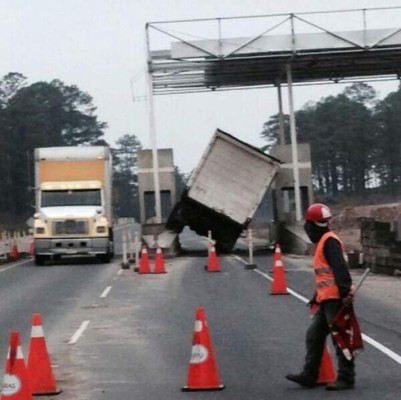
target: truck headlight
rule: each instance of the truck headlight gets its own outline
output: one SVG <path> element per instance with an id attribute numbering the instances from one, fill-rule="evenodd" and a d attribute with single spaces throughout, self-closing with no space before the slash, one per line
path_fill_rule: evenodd
<path id="1" fill-rule="evenodd" d="M 45 228 L 43 227 L 36 227 L 35 230 L 36 234 L 44 234 L 45 232 Z"/>
<path id="2" fill-rule="evenodd" d="M 104 226 L 99 226 L 96 228 L 96 232 L 99 233 L 106 233 L 106 227 Z"/>

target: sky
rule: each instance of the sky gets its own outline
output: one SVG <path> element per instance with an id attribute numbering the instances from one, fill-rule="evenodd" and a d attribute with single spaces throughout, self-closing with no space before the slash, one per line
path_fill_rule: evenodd
<path id="1" fill-rule="evenodd" d="M 0 77 L 12 72 L 19 72 L 26 76 L 29 83 L 59 79 L 68 85 L 75 85 L 92 96 L 99 120 L 109 123 L 104 138 L 112 145 L 125 134 L 136 134 L 145 148 L 150 148 L 148 103 L 146 99 L 146 64 L 145 25 L 149 22 L 187 19 L 216 18 L 295 13 L 310 11 L 327 11 L 401 6 L 401 1 L 383 0 L 283 0 L 279 1 L 257 0 L 0 0 L 0 11 L 2 18 L 0 26 Z M 262 146 L 264 142 L 260 135 L 265 121 L 278 112 L 277 91 L 273 88 L 206 93 L 154 96 L 155 124 L 158 148 L 173 148 L 175 165 L 184 173 L 188 173 L 196 166 L 215 130 L 219 128 L 255 146 Z M 339 94 L 345 87 L 342 83 L 294 87 L 294 105 L 297 110 L 310 101 L 317 101 L 326 96 Z M 372 27 L 391 28 L 399 26 L 401 11 L 382 13 L 379 18 L 368 20 Z M 398 80 L 372 84 L 378 91 L 381 98 L 398 87 Z M 355 17 L 348 20 L 331 22 L 333 31 L 344 22 L 347 29 L 362 29 L 361 20 Z M 257 32 L 249 22 L 242 21 L 235 28 L 238 37 L 251 35 Z M 283 88 L 284 112 L 288 112 L 287 90 Z M 152 46 L 166 48 L 166 44 L 153 39 Z M 315 22 L 324 23 L 327 15 L 316 16 Z"/>

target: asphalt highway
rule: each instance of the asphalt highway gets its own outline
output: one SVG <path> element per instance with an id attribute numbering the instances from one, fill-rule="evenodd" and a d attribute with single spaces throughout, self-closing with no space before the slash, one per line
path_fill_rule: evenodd
<path id="1" fill-rule="evenodd" d="M 17 330 L 21 334 L 25 359 L 29 340 L 32 313 L 41 313 L 47 343 L 57 381 L 63 393 L 49 399 L 106 400 L 157 399 L 172 400 L 193 398 L 204 399 L 256 400 L 261 399 L 318 399 L 339 397 L 338 393 L 327 392 L 321 387 L 309 390 L 300 388 L 283 378 L 289 372 L 299 372 L 303 362 L 305 333 L 311 313 L 304 303 L 313 293 L 311 258 L 284 256 L 286 282 L 291 295 L 270 295 L 272 254 L 255 257 L 257 270 L 248 270 L 239 256 L 219 256 L 220 273 L 205 272 L 206 253 L 165 260 L 167 274 L 138 275 L 133 269 L 121 270 L 119 260 L 109 264 L 86 263 L 81 260 L 43 267 L 34 267 L 32 260 L 0 267 L 1 332 L 0 339 L 0 355 L 5 362 L 10 331 Z M 401 390 L 401 304 L 398 300 L 400 280 L 394 277 L 376 277 L 370 275 L 358 293 L 355 306 L 365 338 L 365 350 L 357 357 L 357 377 L 355 390 L 341 393 L 341 399 L 385 400 L 397 398 Z M 196 307 L 204 307 L 221 381 L 226 387 L 223 391 L 182 392 L 181 388 L 186 385 Z M 352 270 L 356 282 L 363 270 Z"/>

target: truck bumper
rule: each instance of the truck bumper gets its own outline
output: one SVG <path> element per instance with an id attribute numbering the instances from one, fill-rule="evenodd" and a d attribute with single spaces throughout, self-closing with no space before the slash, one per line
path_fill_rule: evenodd
<path id="1" fill-rule="evenodd" d="M 50 256 L 57 255 L 96 255 L 111 253 L 111 241 L 107 238 L 59 238 L 55 239 L 34 239 L 35 255 L 46 255 Z"/>

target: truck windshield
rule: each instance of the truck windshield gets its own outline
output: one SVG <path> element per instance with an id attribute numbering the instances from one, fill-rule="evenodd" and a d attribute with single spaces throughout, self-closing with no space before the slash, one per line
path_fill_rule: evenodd
<path id="1" fill-rule="evenodd" d="M 41 196 L 41 207 L 47 207 L 70 206 L 101 206 L 101 189 L 91 189 L 89 190 L 62 190 L 46 191 L 42 191 Z"/>

